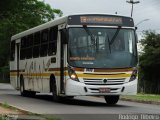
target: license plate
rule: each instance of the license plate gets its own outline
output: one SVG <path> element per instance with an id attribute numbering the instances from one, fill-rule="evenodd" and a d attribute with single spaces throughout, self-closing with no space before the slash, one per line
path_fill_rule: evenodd
<path id="1" fill-rule="evenodd" d="M 99 91 L 101 93 L 109 93 L 110 91 L 110 89 L 108 88 L 100 88 Z"/>

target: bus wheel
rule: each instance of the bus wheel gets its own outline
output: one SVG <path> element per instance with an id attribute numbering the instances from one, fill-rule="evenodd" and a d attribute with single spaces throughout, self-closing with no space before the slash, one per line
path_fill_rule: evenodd
<path id="1" fill-rule="evenodd" d="M 27 92 L 27 96 L 30 97 L 35 97 L 36 93 L 35 91 L 25 91 Z"/>
<path id="2" fill-rule="evenodd" d="M 113 105 L 117 103 L 119 99 L 119 95 L 115 95 L 111 96 L 104 96 L 106 103 L 110 105 Z"/>
<path id="3" fill-rule="evenodd" d="M 20 76 L 20 92 L 21 96 L 30 97 L 34 97 L 36 93 L 37 92 L 31 91 L 29 91 L 25 90 L 24 80 L 23 76 Z"/>
<path id="4" fill-rule="evenodd" d="M 52 97 L 54 101 L 59 102 L 61 99 L 61 97 L 57 95 L 57 88 L 55 78 L 52 77 L 51 80 L 50 85 L 51 83 L 51 87 Z"/>
<path id="5" fill-rule="evenodd" d="M 72 99 L 74 99 L 74 96 L 67 96 L 67 98 Z"/>

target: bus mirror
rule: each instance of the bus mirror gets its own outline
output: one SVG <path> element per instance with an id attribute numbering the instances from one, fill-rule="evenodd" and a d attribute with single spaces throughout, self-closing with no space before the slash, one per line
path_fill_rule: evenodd
<path id="1" fill-rule="evenodd" d="M 63 44 L 68 44 L 68 34 L 67 29 L 62 29 L 61 32 L 61 37 Z"/>
<path id="2" fill-rule="evenodd" d="M 138 35 L 136 33 L 136 42 L 138 43 L 139 42 L 138 39 Z"/>
<path id="3" fill-rule="evenodd" d="M 139 28 L 136 26 L 135 29 L 136 30 Z"/>

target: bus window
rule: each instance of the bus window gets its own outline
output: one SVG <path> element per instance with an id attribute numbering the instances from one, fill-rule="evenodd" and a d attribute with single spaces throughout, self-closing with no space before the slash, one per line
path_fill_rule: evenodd
<path id="1" fill-rule="evenodd" d="M 27 37 L 27 41 L 26 44 L 27 42 L 26 47 L 26 57 L 27 59 L 32 58 L 32 54 L 33 44 L 33 34 L 32 34 Z"/>
<path id="2" fill-rule="evenodd" d="M 34 34 L 34 45 L 39 45 L 40 43 L 40 32 L 38 32 Z"/>
<path id="3" fill-rule="evenodd" d="M 57 50 L 57 37 L 58 31 L 58 27 L 54 27 L 50 29 L 49 36 L 49 42 L 48 55 L 55 55 Z"/>
<path id="4" fill-rule="evenodd" d="M 26 42 L 26 37 L 22 37 L 24 38 L 21 38 L 21 42 L 20 55 L 20 60 L 24 60 L 25 58 L 26 52 L 25 54 L 26 48 L 26 44 L 27 40 Z"/>
<path id="5" fill-rule="evenodd" d="M 42 30 L 41 37 L 41 43 L 40 52 L 40 56 L 42 56 L 42 57 L 47 55 L 48 43 L 48 30 L 44 30 L 43 32 Z"/>
<path id="6" fill-rule="evenodd" d="M 10 60 L 13 61 L 15 60 L 15 41 L 13 41 L 11 42 L 10 51 Z"/>
<path id="7" fill-rule="evenodd" d="M 39 53 L 40 45 L 40 32 L 38 32 L 34 34 L 34 41 L 33 54 L 33 58 L 35 58 L 39 57 Z"/>

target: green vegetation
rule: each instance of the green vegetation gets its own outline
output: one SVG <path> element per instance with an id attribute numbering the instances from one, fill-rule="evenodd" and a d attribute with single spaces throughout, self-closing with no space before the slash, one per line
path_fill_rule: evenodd
<path id="1" fill-rule="evenodd" d="M 3 108 L 10 108 L 10 107 L 7 102 L 4 102 L 2 105 Z"/>
<path id="2" fill-rule="evenodd" d="M 139 69 L 139 92 L 151 94 L 160 94 L 160 74 L 159 70 L 160 66 L 160 34 L 156 33 L 153 31 L 146 31 L 144 34 L 144 39 L 141 40 L 141 43 L 144 47 L 142 54 L 140 56 L 139 60 L 139 64 L 140 68 Z"/>
<path id="3" fill-rule="evenodd" d="M 27 115 L 24 117 L 28 118 L 26 117 L 31 118 L 33 118 L 31 117 L 35 118 L 35 120 L 37 119 L 38 120 L 41 118 L 41 119 L 46 120 L 61 120 L 61 118 L 56 117 L 47 115 L 43 115 L 37 114 L 30 112 L 19 109 L 11 106 L 6 102 L 2 103 L 0 103 L 0 107 L 8 109 L 11 111 L 15 112 L 16 111 L 20 113 L 20 115 L 15 115 L 18 116 L 20 117 L 22 113 L 22 115 Z M 10 115 L 11 115 L 13 114 L 9 114 L 1 115 L 0 113 L 0 120 L 9 120 L 10 119 Z"/>
<path id="4" fill-rule="evenodd" d="M 42 116 L 42 120 L 44 119 L 45 120 L 61 120 L 63 119 L 57 118 L 43 118 Z M 9 120 L 9 118 L 6 114 L 5 116 L 0 116 L 0 120 Z M 24 117 L 24 119 L 25 119 L 25 118 Z M 36 119 L 35 118 L 35 120 L 36 120 Z M 37 118 L 37 120 L 38 120 L 38 119 Z"/>
<path id="5" fill-rule="evenodd" d="M 121 99 L 124 100 L 134 101 L 147 103 L 151 103 L 160 104 L 160 95 L 145 94 L 144 94 L 139 94 L 135 96 L 121 96 Z"/>
<path id="6" fill-rule="evenodd" d="M 4 67 L 0 67 L 0 83 L 8 83 L 9 81 L 9 75 L 8 70 L 9 72 L 9 66 L 2 66 Z"/>
<path id="7" fill-rule="evenodd" d="M 37 0 L 1 0 L 0 3 L 0 62 L 0 73 L 5 73 L 8 75 L 9 69 L 7 69 L 9 65 L 8 66 L 9 60 L 9 54 L 10 42 L 11 36 L 15 34 L 23 31 L 36 26 L 44 23 L 54 19 L 57 16 L 62 16 L 62 11 L 58 9 L 51 8 L 50 5 L 44 3 L 44 2 Z M 4 78 L 2 76 L 5 74 L 0 74 L 0 80 Z"/>
<path id="8" fill-rule="evenodd" d="M 5 103 L 0 103 L 0 107 L 12 110 L 13 111 L 18 111 L 16 112 L 20 111 L 22 113 L 27 114 L 31 115 L 30 114 L 32 115 L 33 113 L 22 110 L 19 109 L 9 105 L 7 102 L 3 102 Z"/>
<path id="9" fill-rule="evenodd" d="M 61 120 L 63 119 L 57 118 L 46 117 L 45 119 L 48 120 Z"/>

